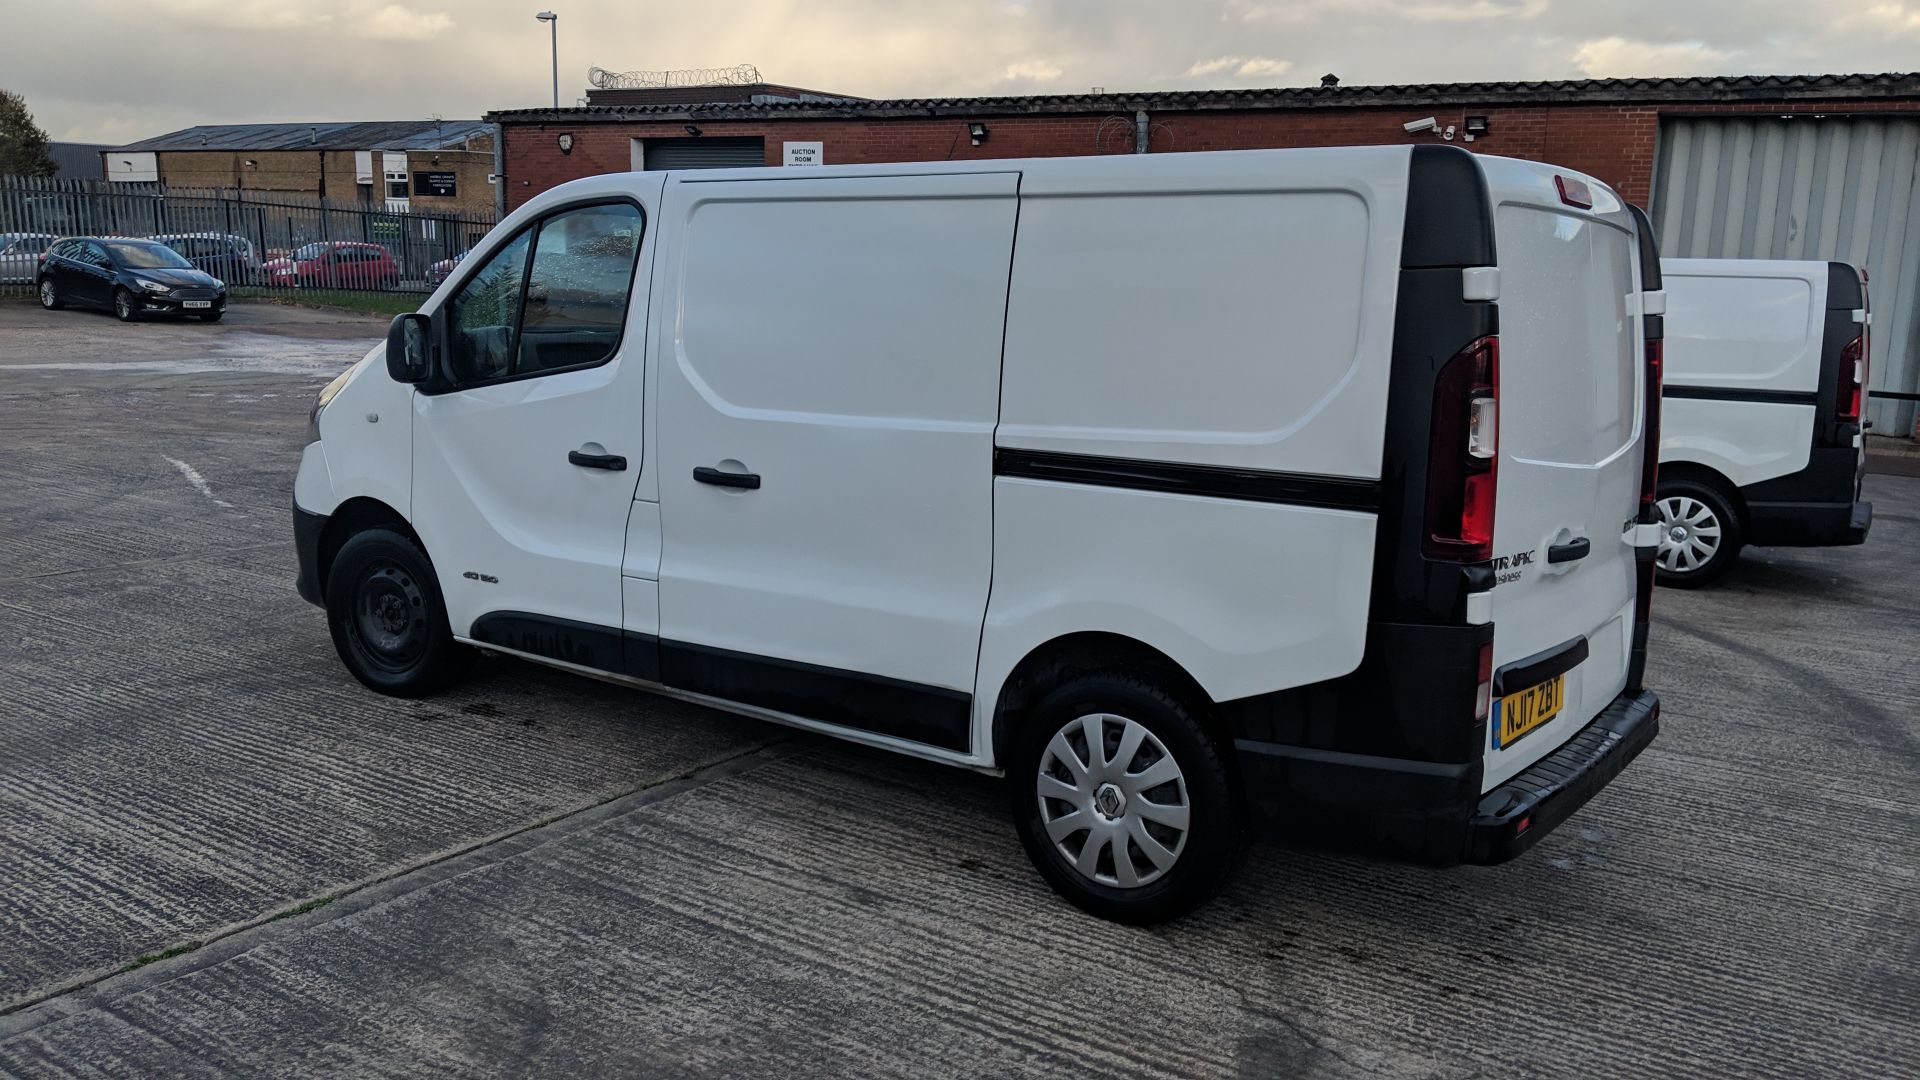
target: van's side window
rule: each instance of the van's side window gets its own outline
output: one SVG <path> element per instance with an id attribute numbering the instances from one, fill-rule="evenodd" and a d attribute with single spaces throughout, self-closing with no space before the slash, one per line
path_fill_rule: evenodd
<path id="1" fill-rule="evenodd" d="M 461 385 L 595 365 L 610 359 L 622 335 L 643 225 L 639 208 L 620 202 L 558 212 L 526 230 L 494 255 L 450 302 L 451 369 Z"/>
<path id="2" fill-rule="evenodd" d="M 531 244 L 531 230 L 523 232 L 495 254 L 447 305 L 451 314 L 449 328 L 450 366 L 455 379 L 462 384 L 490 381 L 510 375 L 510 362 L 518 318 L 518 304 Z"/>
<path id="3" fill-rule="evenodd" d="M 517 372 L 524 373 L 597 364 L 609 358 L 620 341 L 639 244 L 641 220 L 637 206 L 621 203 L 587 207 L 559 214 L 540 223 L 528 279 L 519 340 Z"/>

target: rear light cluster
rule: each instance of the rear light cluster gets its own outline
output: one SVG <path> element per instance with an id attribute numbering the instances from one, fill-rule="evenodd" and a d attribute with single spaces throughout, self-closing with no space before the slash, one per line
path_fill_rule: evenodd
<path id="1" fill-rule="evenodd" d="M 1472 563 L 1492 558 L 1498 451 L 1498 338 L 1488 335 L 1473 342 L 1448 361 L 1437 376 L 1430 436 L 1423 553 L 1430 558 Z"/>
<path id="2" fill-rule="evenodd" d="M 1863 332 L 1845 346 L 1841 354 L 1836 406 L 1837 419 L 1844 423 L 1858 422 L 1861 416 L 1869 363 L 1866 347 L 1866 338 Z"/>

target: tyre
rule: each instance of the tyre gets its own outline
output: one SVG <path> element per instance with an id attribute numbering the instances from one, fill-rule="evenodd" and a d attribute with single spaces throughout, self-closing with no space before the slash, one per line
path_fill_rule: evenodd
<path id="1" fill-rule="evenodd" d="M 1221 747 L 1196 708 L 1158 684 L 1133 675 L 1113 673 L 1077 677 L 1047 694 L 1025 715 L 1010 741 L 1007 772 L 1015 827 L 1031 860 L 1056 892 L 1088 913 L 1119 922 L 1148 925 L 1177 917 L 1214 895 L 1236 864 L 1244 847 L 1244 832 Z"/>
<path id="2" fill-rule="evenodd" d="M 464 673 L 473 653 L 454 640 L 433 568 L 423 551 L 409 538 L 391 529 L 377 528 L 356 534 L 342 546 L 328 571 L 325 594 L 327 616 L 333 642 L 343 663 L 363 684 L 380 693 L 402 697 L 423 697 L 442 689 Z"/>
<path id="3" fill-rule="evenodd" d="M 139 317 L 139 311 L 130 292 L 124 288 L 116 288 L 113 293 L 112 304 L 112 309 L 117 318 L 123 322 L 129 322 L 136 321 Z"/>
<path id="4" fill-rule="evenodd" d="M 38 290 L 38 296 L 41 306 L 47 310 L 58 310 L 64 307 L 64 301 L 60 296 L 57 286 L 51 277 L 40 279 Z"/>
<path id="5" fill-rule="evenodd" d="M 1660 482 L 1655 503 L 1661 531 L 1656 559 L 1658 583 L 1667 587 L 1693 588 L 1708 584 L 1722 576 L 1736 560 L 1743 545 L 1739 517 L 1732 497 L 1719 485 L 1706 481 L 1688 479 Z"/>

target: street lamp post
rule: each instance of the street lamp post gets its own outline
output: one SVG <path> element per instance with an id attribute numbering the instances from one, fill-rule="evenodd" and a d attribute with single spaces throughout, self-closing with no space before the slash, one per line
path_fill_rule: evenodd
<path id="1" fill-rule="evenodd" d="M 537 13 L 536 19 L 549 25 L 551 34 L 552 50 L 553 106 L 556 110 L 559 104 L 558 93 L 557 34 L 557 13 L 549 10 Z"/>

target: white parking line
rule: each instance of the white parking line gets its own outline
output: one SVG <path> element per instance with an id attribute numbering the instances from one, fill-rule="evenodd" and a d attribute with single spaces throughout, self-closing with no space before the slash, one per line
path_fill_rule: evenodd
<path id="1" fill-rule="evenodd" d="M 216 497 L 208 481 L 191 465 L 183 461 L 162 455 L 164 459 L 173 465 L 195 489 L 219 506 L 225 508 L 231 508 L 232 504 Z"/>

